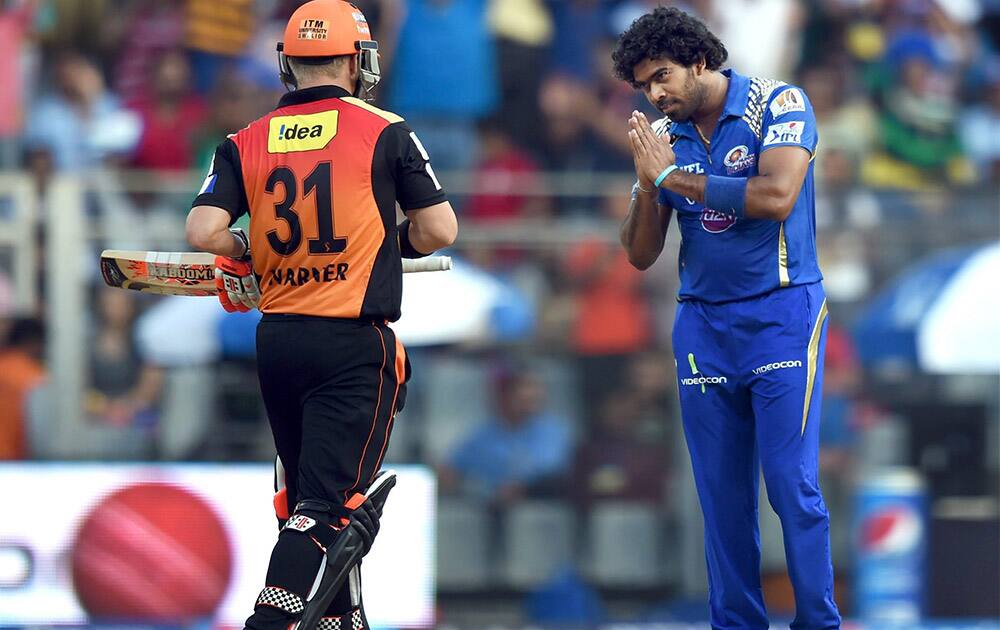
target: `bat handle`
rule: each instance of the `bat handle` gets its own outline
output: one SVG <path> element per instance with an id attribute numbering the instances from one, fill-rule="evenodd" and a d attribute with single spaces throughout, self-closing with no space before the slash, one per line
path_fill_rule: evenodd
<path id="1" fill-rule="evenodd" d="M 445 256 L 432 256 L 418 259 L 402 259 L 402 269 L 403 273 L 409 273 L 439 271 L 444 271 L 452 269 L 452 261 L 451 257 Z"/>

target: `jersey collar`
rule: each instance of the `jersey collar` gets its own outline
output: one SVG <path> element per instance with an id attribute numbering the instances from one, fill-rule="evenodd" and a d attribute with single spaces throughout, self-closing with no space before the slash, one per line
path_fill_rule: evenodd
<path id="1" fill-rule="evenodd" d="M 750 83 L 748 78 L 739 74 L 730 68 L 720 72 L 730 80 L 727 90 L 726 100 L 720 121 L 730 117 L 741 118 L 745 113 Z M 677 122 L 672 134 L 685 136 L 695 140 L 700 140 L 692 121 Z"/>
<path id="2" fill-rule="evenodd" d="M 348 97 L 352 94 L 342 87 L 330 85 L 323 85 L 297 90 L 284 94 L 279 101 L 278 107 L 280 108 L 334 98 Z"/>

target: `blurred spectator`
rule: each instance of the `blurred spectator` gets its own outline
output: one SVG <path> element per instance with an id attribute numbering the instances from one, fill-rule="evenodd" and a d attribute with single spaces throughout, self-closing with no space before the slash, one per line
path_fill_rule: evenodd
<path id="1" fill-rule="evenodd" d="M 862 371 L 850 336 L 845 330 L 834 324 L 830 324 L 827 334 L 820 433 L 820 466 L 823 471 L 838 474 L 847 474 L 851 469 L 852 453 L 854 446 L 856 426 L 855 415 L 856 398 L 859 393 Z"/>
<path id="2" fill-rule="evenodd" d="M 205 124 L 200 128 L 194 140 L 195 150 L 194 168 L 202 172 L 207 170 L 217 147 L 228 134 L 234 133 L 275 106 L 278 99 L 272 99 L 271 94 L 240 73 L 226 73 L 220 78 L 210 96 Z"/>
<path id="3" fill-rule="evenodd" d="M 181 51 L 172 51 L 161 57 L 155 65 L 152 84 L 146 96 L 130 106 L 142 120 L 142 132 L 130 165 L 137 168 L 159 170 L 178 170 L 191 168 L 194 164 L 195 152 L 194 140 L 198 136 L 207 117 L 207 109 L 201 98 L 191 92 L 191 69 L 187 58 Z"/>
<path id="4" fill-rule="evenodd" d="M 94 59 L 102 59 L 111 42 L 108 36 L 114 33 L 106 28 L 109 15 L 113 15 L 120 6 L 122 0 L 88 0 L 84 2 L 77 0 L 35 0 L 36 10 L 35 27 L 42 45 L 48 54 L 57 54 L 66 50 L 76 50 Z"/>
<path id="5" fill-rule="evenodd" d="M 532 151 L 540 149 L 539 143 L 542 133 L 537 114 L 538 98 L 546 57 L 547 47 L 553 36 L 553 23 L 550 13 L 543 0 L 490 0 L 488 20 L 496 41 L 499 74 L 500 108 L 498 119 L 517 144 Z"/>
<path id="6" fill-rule="evenodd" d="M 592 56 L 597 72 L 591 89 L 581 93 L 577 107 L 578 114 L 600 141 L 610 152 L 606 159 L 607 169 L 628 172 L 632 166 L 631 148 L 627 135 L 627 120 L 635 110 L 651 110 L 651 106 L 641 93 L 615 77 L 611 58 L 614 42 L 612 38 L 603 38 L 594 42 Z M 646 111 L 655 120 L 663 115 L 654 111 Z"/>
<path id="7" fill-rule="evenodd" d="M 985 84 L 982 89 L 981 101 L 967 108 L 961 116 L 961 133 L 964 146 L 970 159 L 977 168 L 980 179 L 984 181 L 1000 181 L 1000 57 L 995 57 L 988 65 Z"/>
<path id="8" fill-rule="evenodd" d="M 163 384 L 163 370 L 144 364 L 140 358 L 133 338 L 134 304 L 133 296 L 126 292 L 102 287 L 97 294 L 99 323 L 89 357 L 90 383 L 86 396 L 86 409 L 101 422 L 116 427 L 136 426 L 143 428 L 154 428 L 157 419 L 156 408 Z"/>
<path id="9" fill-rule="evenodd" d="M 13 3 L 0 3 L 0 76 L 9 78 L 0 94 L 0 168 L 12 168 L 16 161 L 17 150 L 14 136 L 22 130 L 25 111 L 24 104 L 28 95 L 22 71 L 23 51 L 27 46 L 27 36 L 34 9 L 34 2 L 17 2 Z"/>
<path id="10" fill-rule="evenodd" d="M 864 168 L 867 183 L 877 186 L 916 189 L 926 188 L 928 182 L 965 182 L 970 178 L 969 165 L 962 155 L 956 127 L 959 112 L 955 78 L 930 33 L 923 29 L 913 28 L 900 31 L 889 44 L 883 62 L 880 94 L 880 137 L 884 153 L 868 160 Z"/>
<path id="11" fill-rule="evenodd" d="M 667 450 L 662 442 L 649 441 L 641 429 L 641 403 L 629 390 L 621 389 L 607 394 L 598 405 L 597 423 L 576 451 L 572 490 L 581 506 L 588 507 L 595 502 L 610 499 L 632 501 L 657 505 L 663 501 L 663 493 L 669 467 Z"/>
<path id="12" fill-rule="evenodd" d="M 596 115 L 603 107 L 594 88 L 564 75 L 554 75 L 547 78 L 542 86 L 540 94 L 540 106 L 545 132 L 542 157 L 545 170 L 550 172 L 571 174 L 578 178 L 583 186 L 593 188 L 586 176 L 594 173 L 617 172 L 629 172 L 632 168 L 631 157 L 615 145 L 610 145 L 595 128 L 604 129 L 605 119 Z M 556 201 L 560 214 L 593 212 L 596 208 L 597 200 L 584 196 L 557 196 Z M 621 137 L 626 137 L 625 119 L 621 120 Z"/>
<path id="13" fill-rule="evenodd" d="M 555 28 L 555 35 L 552 46 L 550 63 L 552 71 L 562 74 L 584 83 L 592 82 L 595 77 L 594 59 L 592 55 L 593 44 L 609 34 L 609 13 L 610 3 L 599 0 L 562 0 L 549 3 L 552 8 Z"/>
<path id="14" fill-rule="evenodd" d="M 823 393 L 820 426 L 819 473 L 825 501 L 831 513 L 831 551 L 835 565 L 842 565 L 849 560 L 851 551 L 854 493 L 858 463 L 859 397 L 863 374 L 850 334 L 832 322 L 828 328 L 822 389 Z"/>
<path id="15" fill-rule="evenodd" d="M 117 100 L 107 90 L 96 66 L 78 53 L 67 52 L 54 63 L 55 91 L 35 104 L 26 131 L 26 145 L 30 151 L 49 151 L 57 170 L 78 170 L 100 166 L 105 159 L 126 154 L 135 144 L 141 127 L 137 117 L 121 108 Z"/>
<path id="16" fill-rule="evenodd" d="M 158 57 L 178 48 L 184 43 L 184 20 L 183 7 L 179 3 L 154 0 L 139 0 L 120 13 L 116 12 L 121 33 L 116 48 L 117 55 L 114 66 L 114 89 L 124 103 L 136 102 L 150 93 L 154 79 L 154 71 Z"/>
<path id="17" fill-rule="evenodd" d="M 256 29 L 256 14 L 254 10 L 254 0 L 185 0 L 186 44 L 190 50 L 196 90 L 203 95 L 210 92 L 224 67 L 235 62 L 238 56 L 245 51 Z"/>
<path id="18" fill-rule="evenodd" d="M 820 263 L 823 274 L 824 289 L 831 303 L 857 304 L 868 295 L 873 285 L 872 268 L 865 242 L 866 233 L 855 230 L 833 230 L 821 232 L 817 238 Z M 875 201 L 867 191 L 859 191 L 855 194 L 835 195 L 832 200 L 847 203 L 851 210 L 858 210 Z M 873 230 L 869 235 L 872 240 L 877 239 L 877 234 Z"/>
<path id="19" fill-rule="evenodd" d="M 846 68 L 831 64 L 815 66 L 804 71 L 800 83 L 810 100 L 817 120 L 817 132 L 823 143 L 822 150 L 817 152 L 817 165 L 821 164 L 830 149 L 844 152 L 847 158 L 856 163 L 869 153 L 874 143 L 878 124 L 876 113 L 868 100 L 863 97 L 853 97 L 848 81 Z"/>
<path id="20" fill-rule="evenodd" d="M 15 303 L 14 287 L 11 279 L 6 270 L 0 269 L 0 345 L 7 340 L 8 334 L 15 321 L 16 310 Z"/>
<path id="21" fill-rule="evenodd" d="M 625 368 L 631 355 L 649 348 L 653 340 L 653 328 L 651 312 L 643 274 L 630 264 L 625 250 L 616 243 L 597 238 L 581 239 L 569 249 L 563 268 L 565 283 L 575 295 L 574 317 L 571 329 L 571 347 L 576 354 L 581 376 L 581 387 L 587 409 L 593 414 L 607 393 L 620 387 Z M 621 221 L 627 211 L 627 197 L 609 198 L 605 204 L 606 213 L 617 223 Z"/>
<path id="22" fill-rule="evenodd" d="M 499 118 L 488 118 L 479 125 L 480 159 L 474 172 L 472 189 L 476 192 L 469 198 L 463 215 L 475 221 L 499 221 L 530 218 L 542 218 L 547 212 L 547 199 L 531 193 L 539 190 L 540 184 L 537 180 L 538 168 L 530 156 L 516 146 Z"/>
<path id="23" fill-rule="evenodd" d="M 469 495 L 503 505 L 528 496 L 546 495 L 559 488 L 569 467 L 572 443 L 569 426 L 565 420 L 546 410 L 544 387 L 537 375 L 523 370 L 510 370 L 501 374 L 496 381 L 496 416 L 474 429 L 451 453 L 439 471 L 441 489 L 446 492 L 460 490 Z"/>
<path id="24" fill-rule="evenodd" d="M 440 172 L 468 168 L 474 163 L 477 152 L 475 126 L 476 120 L 492 113 L 497 106 L 498 86 L 494 44 L 487 29 L 486 0 L 411 0 L 405 3 L 390 3 L 393 12 L 392 19 L 400 23 L 398 40 L 393 44 L 391 32 L 381 36 L 395 50 L 388 79 L 388 108 L 407 118 L 431 156 L 435 168 Z"/>
<path id="25" fill-rule="evenodd" d="M 726 65 L 747 76 L 790 81 L 801 51 L 800 31 L 805 18 L 805 14 L 798 0 L 712 0 L 707 18 L 713 31 L 725 45 L 729 55 Z"/>
<path id="26" fill-rule="evenodd" d="M 30 393 L 46 379 L 43 359 L 45 340 L 45 329 L 41 321 L 33 318 L 17 319 L 12 323 L 0 352 L 0 460 L 28 458 L 30 446 L 27 442 L 26 407 Z"/>
<path id="27" fill-rule="evenodd" d="M 659 349 L 651 349 L 634 354 L 631 358 L 625 372 L 624 388 L 635 403 L 638 418 L 635 424 L 635 430 L 645 441 L 654 441 L 666 439 L 671 436 L 675 396 L 675 371 L 670 353 Z"/>

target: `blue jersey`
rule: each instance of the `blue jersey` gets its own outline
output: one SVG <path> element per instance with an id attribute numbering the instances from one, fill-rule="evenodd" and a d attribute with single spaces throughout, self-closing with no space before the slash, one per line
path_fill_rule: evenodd
<path id="1" fill-rule="evenodd" d="M 811 159 L 800 193 L 788 218 L 782 222 L 744 218 L 739 220 L 706 207 L 701 203 L 661 188 L 659 202 L 675 209 L 682 237 L 679 259 L 680 299 L 694 299 L 714 303 L 745 299 L 766 293 L 780 287 L 813 283 L 822 280 L 816 255 L 813 164 Z M 663 119 L 653 126 L 660 132 L 669 124 L 677 163 L 683 170 L 696 174 L 747 177 L 757 176 L 760 155 L 773 147 L 799 146 L 814 154 L 817 142 L 816 122 L 811 105 L 801 89 L 775 80 L 745 77 L 731 70 L 724 70 L 729 82 L 725 108 L 707 150 L 692 122 L 669 123 Z"/>

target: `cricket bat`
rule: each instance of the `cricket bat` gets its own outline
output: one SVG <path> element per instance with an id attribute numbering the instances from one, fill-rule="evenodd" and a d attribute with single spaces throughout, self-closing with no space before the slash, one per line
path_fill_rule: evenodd
<path id="1" fill-rule="evenodd" d="M 203 296 L 217 296 L 218 292 L 215 283 L 215 255 L 202 252 L 172 252 L 104 250 L 101 255 L 100 265 L 103 278 L 108 286 L 164 295 Z M 451 258 L 446 256 L 433 256 L 423 258 L 402 260 L 403 272 L 408 273 L 449 270 L 452 266 Z"/>

